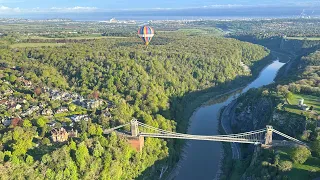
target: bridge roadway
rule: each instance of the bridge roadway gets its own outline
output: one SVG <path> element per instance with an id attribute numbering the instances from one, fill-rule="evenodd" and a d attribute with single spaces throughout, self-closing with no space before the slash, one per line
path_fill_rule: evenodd
<path id="1" fill-rule="evenodd" d="M 146 137 L 160 138 L 169 139 L 177 139 L 196 140 L 212 141 L 225 142 L 245 143 L 250 144 L 257 144 L 255 145 L 261 144 L 264 142 L 263 138 L 262 138 L 266 130 L 264 129 L 253 132 L 244 133 L 240 134 L 228 135 L 208 136 L 197 135 L 181 134 L 172 133 L 172 134 L 152 133 L 139 133 L 139 136 Z"/>
<path id="2" fill-rule="evenodd" d="M 267 128 L 262 129 L 253 131 L 235 134 L 221 135 L 210 136 L 198 135 L 185 134 L 173 132 L 168 131 L 151 126 L 140 122 L 136 120 L 132 120 L 131 122 L 111 129 L 105 130 L 104 133 L 107 134 L 118 129 L 131 125 L 131 136 L 136 137 L 148 137 L 170 139 L 176 139 L 197 140 L 210 141 L 227 142 L 231 142 L 232 144 L 241 143 L 253 144 L 258 145 L 260 144 L 266 147 L 273 146 L 290 146 L 296 144 L 308 146 L 306 144 L 296 139 L 276 130 L 271 127 L 273 126 L 267 126 Z M 272 132 L 283 137 L 291 141 L 280 140 L 282 141 L 272 140 Z M 144 129 L 144 130 L 156 132 L 157 133 L 153 133 L 139 132 L 138 126 Z M 234 148 L 234 146 L 231 147 Z"/>

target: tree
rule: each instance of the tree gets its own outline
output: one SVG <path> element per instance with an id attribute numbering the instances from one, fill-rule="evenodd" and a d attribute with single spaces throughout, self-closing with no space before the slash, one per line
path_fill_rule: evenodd
<path id="1" fill-rule="evenodd" d="M 99 141 L 97 141 L 94 146 L 93 155 L 93 156 L 99 158 L 97 157 L 101 157 L 104 151 L 104 150 Z"/>
<path id="2" fill-rule="evenodd" d="M 93 90 L 92 96 L 94 99 L 98 99 L 99 97 L 99 93 L 96 89 L 94 92 Z"/>
<path id="3" fill-rule="evenodd" d="M 24 129 L 20 127 L 16 127 L 15 129 L 14 127 L 13 138 L 14 141 L 13 146 L 13 152 L 12 154 L 17 156 L 24 155 L 27 151 L 28 149 L 32 147 L 32 142 L 34 134 L 34 133 L 32 130 L 28 129 L 24 130 Z"/>
<path id="4" fill-rule="evenodd" d="M 44 139 L 43 137 L 42 144 L 45 145 L 49 145 L 50 144 L 50 140 L 49 139 L 45 137 Z"/>
<path id="5" fill-rule="evenodd" d="M 309 110 L 312 111 L 313 111 L 314 107 L 315 106 L 310 106 Z"/>
<path id="6" fill-rule="evenodd" d="M 308 148 L 307 148 L 303 146 L 299 147 L 298 147 L 294 149 L 291 155 L 291 159 L 296 163 L 303 164 L 311 155 L 311 153 Z"/>
<path id="7" fill-rule="evenodd" d="M 34 90 L 34 94 L 38 96 L 41 95 L 42 91 L 43 90 L 39 87 L 36 87 Z"/>
<path id="8" fill-rule="evenodd" d="M 17 79 L 18 78 L 14 75 L 12 73 L 9 77 L 9 81 L 12 83 L 14 83 Z"/>
<path id="9" fill-rule="evenodd" d="M 312 147 L 312 152 L 313 152 L 315 156 L 320 157 L 320 140 L 316 140 L 318 141 L 314 141 L 312 144 L 311 149 Z"/>
<path id="10" fill-rule="evenodd" d="M 71 103 L 70 105 L 69 103 L 68 109 L 73 112 L 74 111 L 76 110 L 77 106 L 75 104 Z"/>
<path id="11" fill-rule="evenodd" d="M 38 127 L 39 127 L 43 128 L 46 124 L 48 121 L 46 118 L 42 117 L 38 118 L 36 122 Z"/>
<path id="12" fill-rule="evenodd" d="M 30 120 L 26 119 L 23 121 L 23 127 L 28 127 L 26 128 L 32 127 L 32 124 Z"/>
<path id="13" fill-rule="evenodd" d="M 292 162 L 290 161 L 280 161 L 279 165 L 278 166 L 280 171 L 284 172 L 289 171 L 292 169 Z"/>
<path id="14" fill-rule="evenodd" d="M 87 163 L 87 161 L 90 156 L 89 157 L 89 152 L 86 145 L 85 145 L 84 142 L 83 142 L 79 144 L 75 154 L 76 156 L 76 162 L 78 166 L 81 171 L 85 170 L 85 167 Z"/>
<path id="15" fill-rule="evenodd" d="M 34 161 L 33 157 L 29 155 L 28 154 L 26 158 L 26 162 L 28 165 L 32 165 Z"/>

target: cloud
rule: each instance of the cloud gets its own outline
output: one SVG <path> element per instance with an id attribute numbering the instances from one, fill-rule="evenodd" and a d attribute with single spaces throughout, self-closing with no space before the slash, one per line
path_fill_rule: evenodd
<path id="1" fill-rule="evenodd" d="M 13 8 L 1 5 L 0 6 L 0 14 L 6 14 L 31 13 L 67 13 L 86 12 L 94 12 L 100 10 L 96 7 L 83 7 L 79 6 L 71 7 L 62 7 L 64 8 L 57 7 L 53 7 L 48 9 L 46 8 L 38 8 L 40 7 L 29 9 L 25 9 L 17 7 Z"/>
<path id="2" fill-rule="evenodd" d="M 9 13 L 14 13 L 21 12 L 21 9 L 19 7 L 15 8 L 12 8 L 4 6 L 0 6 L 0 14 Z"/>
<path id="3" fill-rule="evenodd" d="M 54 7 L 50 8 L 50 11 L 55 12 L 91 12 L 96 11 L 99 9 L 96 7 L 86 7 L 76 6 L 74 7 L 66 7 L 62 8 L 58 7 Z"/>

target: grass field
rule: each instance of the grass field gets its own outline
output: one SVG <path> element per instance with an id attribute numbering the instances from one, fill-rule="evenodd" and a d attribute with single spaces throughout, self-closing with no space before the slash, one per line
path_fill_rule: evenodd
<path id="1" fill-rule="evenodd" d="M 320 160 L 319 158 L 311 157 L 303 164 L 301 164 L 293 163 L 293 165 L 292 170 L 286 173 L 289 179 L 292 180 L 303 180 L 312 179 L 320 176 L 320 170 L 319 163 L 320 165 Z M 280 148 L 278 151 L 282 160 L 286 160 L 291 161 L 290 156 L 291 151 L 292 153 L 292 148 Z"/>
<path id="2" fill-rule="evenodd" d="M 12 48 L 18 48 L 33 47 L 53 47 L 65 45 L 65 43 L 16 43 L 18 44 L 13 44 L 9 46 Z"/>
<path id="3" fill-rule="evenodd" d="M 204 28 L 200 29 L 181 29 L 177 30 L 178 32 L 185 33 L 185 34 L 193 36 L 198 35 L 207 35 L 222 36 L 223 34 L 224 33 L 220 30 L 215 28 Z"/>
<path id="4" fill-rule="evenodd" d="M 298 105 L 299 103 L 299 101 L 302 97 L 304 100 L 304 104 L 305 104 L 309 106 L 313 106 L 315 111 L 319 112 L 320 114 L 320 97 L 308 95 L 297 94 L 293 94 L 293 96 L 290 100 L 289 98 L 289 103 L 292 105 Z"/>
<path id="5" fill-rule="evenodd" d="M 299 101 L 302 97 L 304 100 L 304 104 L 308 105 L 309 107 L 312 106 L 314 107 L 313 111 L 319 114 L 320 112 L 320 97 L 308 95 L 297 94 L 293 94 L 292 98 L 288 99 L 287 98 L 289 105 L 285 105 L 286 111 L 297 114 L 301 114 L 303 111 L 298 107 Z M 315 116 L 314 113 L 308 112 L 312 115 L 310 116 L 316 118 L 316 114 Z"/>
<path id="6" fill-rule="evenodd" d="M 74 40 L 81 40 L 85 39 L 86 40 L 97 39 L 101 39 L 118 38 L 126 38 L 128 37 L 123 37 L 107 36 L 88 36 L 90 35 L 86 36 L 73 37 L 61 38 L 53 38 L 38 36 L 29 36 L 21 38 L 23 39 L 33 39 L 50 40 L 63 40 L 67 39 Z"/>
<path id="7" fill-rule="evenodd" d="M 319 40 L 320 40 L 320 37 L 286 37 L 286 39 L 293 40 L 316 40 L 314 41 Z"/>

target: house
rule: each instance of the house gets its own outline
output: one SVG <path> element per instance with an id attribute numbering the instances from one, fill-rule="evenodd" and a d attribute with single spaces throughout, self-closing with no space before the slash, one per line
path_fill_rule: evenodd
<path id="1" fill-rule="evenodd" d="M 299 100 L 299 104 L 298 107 L 299 107 L 304 111 L 308 111 L 309 110 L 309 106 L 305 104 L 304 103 L 304 99 L 303 98 Z"/>
<path id="2" fill-rule="evenodd" d="M 7 106 L 8 106 L 9 102 L 10 101 L 4 99 L 0 101 L 0 104 Z"/>
<path id="3" fill-rule="evenodd" d="M 23 80 L 24 85 L 27 87 L 31 87 L 32 86 L 32 82 L 27 80 Z"/>
<path id="4" fill-rule="evenodd" d="M 15 107 L 16 110 L 19 110 L 22 106 L 19 104 L 18 103 Z"/>
<path id="5" fill-rule="evenodd" d="M 51 109 L 44 109 L 43 111 L 42 109 L 41 115 L 50 116 L 52 116 L 53 112 Z"/>
<path id="6" fill-rule="evenodd" d="M 56 121 L 52 121 L 46 124 L 48 125 L 48 126 L 53 128 L 53 126 L 54 128 L 57 122 Z"/>
<path id="7" fill-rule="evenodd" d="M 24 76 L 22 76 L 17 79 L 18 81 L 23 83 L 23 85 L 27 87 L 31 87 L 32 86 L 32 82 L 25 79 Z"/>
<path id="8" fill-rule="evenodd" d="M 72 129 L 69 133 L 69 137 L 78 137 L 78 131 L 77 130 L 75 131 Z"/>
<path id="9" fill-rule="evenodd" d="M 14 127 L 19 126 L 17 125 L 22 126 L 23 122 L 23 120 L 21 118 L 17 117 L 15 119 L 14 117 L 11 121 L 11 125 Z"/>
<path id="10" fill-rule="evenodd" d="M 91 109 L 99 108 L 103 103 L 103 101 L 101 100 L 91 100 L 86 103 L 86 108 Z"/>
<path id="11" fill-rule="evenodd" d="M 24 117 L 28 116 L 37 111 L 40 109 L 39 106 L 34 106 L 29 109 L 25 111 L 27 112 L 22 113 L 21 116 Z"/>
<path id="12" fill-rule="evenodd" d="M 13 94 L 13 90 L 9 89 L 8 89 L 4 91 L 3 95 L 12 95 Z"/>
<path id="13" fill-rule="evenodd" d="M 64 107 L 59 108 L 56 112 L 57 113 L 62 113 L 70 111 L 67 109 L 69 108 Z"/>
<path id="14" fill-rule="evenodd" d="M 114 18 L 113 18 L 108 21 L 111 23 L 117 23 L 118 21 Z"/>
<path id="15" fill-rule="evenodd" d="M 7 119 L 3 119 L 2 122 L 3 125 L 7 127 L 11 125 L 12 120 L 8 118 Z"/>
<path id="16" fill-rule="evenodd" d="M 106 109 L 102 111 L 102 115 L 105 117 L 112 118 L 112 116 L 109 110 L 109 108 Z"/>
<path id="17" fill-rule="evenodd" d="M 54 129 L 51 131 L 52 137 L 51 135 L 53 142 L 64 142 L 68 140 L 69 134 L 64 128 L 59 128 L 61 129 Z"/>
<path id="18" fill-rule="evenodd" d="M 77 129 L 75 132 L 73 129 L 69 132 L 68 132 L 63 128 L 59 128 L 61 129 L 54 129 L 51 131 L 52 137 L 53 142 L 63 142 L 67 141 L 69 137 L 78 137 L 78 133 Z"/>
<path id="19" fill-rule="evenodd" d="M 107 105 L 108 103 L 108 108 L 111 109 L 112 109 L 116 108 L 116 105 L 112 102 L 108 101 Z"/>
<path id="20" fill-rule="evenodd" d="M 304 105 L 301 106 L 301 109 L 305 111 L 308 111 L 309 110 L 309 106 L 308 106 L 304 104 Z"/>
<path id="21" fill-rule="evenodd" d="M 83 120 L 84 121 L 89 121 L 89 119 L 90 119 L 88 115 L 75 115 L 71 117 L 71 120 L 74 122 L 79 122 Z"/>

